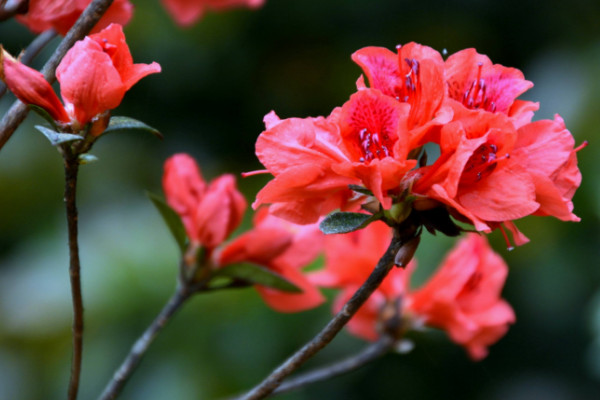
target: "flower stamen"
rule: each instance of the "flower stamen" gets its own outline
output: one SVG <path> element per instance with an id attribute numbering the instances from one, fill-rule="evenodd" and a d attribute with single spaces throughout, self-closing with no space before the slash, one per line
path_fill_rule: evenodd
<path id="1" fill-rule="evenodd" d="M 479 62 L 478 65 L 478 69 L 477 78 L 472 82 L 470 86 L 465 92 L 462 99 L 462 104 L 471 109 L 483 109 L 491 112 L 495 112 L 496 108 L 495 102 L 490 100 L 486 93 L 487 87 L 485 81 L 481 76 L 483 63 Z"/>
<path id="2" fill-rule="evenodd" d="M 461 180 L 461 184 L 473 184 L 478 182 L 491 174 L 497 165 L 498 161 L 510 158 L 510 154 L 508 153 L 501 157 L 497 157 L 497 153 L 498 147 L 494 144 L 488 144 L 486 143 L 479 146 L 473 153 L 468 160 L 463 170 Z"/>

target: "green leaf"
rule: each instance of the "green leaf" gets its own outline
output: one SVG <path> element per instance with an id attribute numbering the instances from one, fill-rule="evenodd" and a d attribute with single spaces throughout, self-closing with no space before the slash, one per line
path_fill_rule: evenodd
<path id="1" fill-rule="evenodd" d="M 36 125 L 35 128 L 41 132 L 51 143 L 54 146 L 64 143 L 77 140 L 81 140 L 84 138 L 78 135 L 66 133 L 60 133 L 55 131 L 51 129 L 40 125 Z"/>
<path id="2" fill-rule="evenodd" d="M 250 264 L 234 264 L 215 271 L 211 280 L 219 279 L 220 280 L 224 277 L 247 282 L 251 284 L 257 284 L 277 289 L 288 292 L 298 293 L 302 292 L 302 290 L 278 274 L 261 266 Z"/>
<path id="3" fill-rule="evenodd" d="M 347 187 L 351 190 L 358 193 L 370 196 L 373 196 L 373 192 L 368 189 L 359 185 L 355 185 L 351 184 Z"/>
<path id="4" fill-rule="evenodd" d="M 325 234 L 329 234 L 348 233 L 366 227 L 371 222 L 379 218 L 378 214 L 373 215 L 360 213 L 346 212 L 333 212 L 326 217 L 319 225 L 320 230 Z"/>
<path id="5" fill-rule="evenodd" d="M 149 126 L 142 122 L 129 117 L 117 116 L 112 116 L 107 127 L 102 134 L 112 133 L 122 131 L 141 131 L 148 132 L 152 134 L 160 139 L 164 139 L 162 135 L 158 130 L 154 128 Z"/>
<path id="6" fill-rule="evenodd" d="M 57 131 L 58 131 L 58 127 L 55 120 L 53 118 L 46 110 L 39 106 L 33 104 L 29 104 L 28 106 L 31 110 L 35 112 L 43 118 Z"/>
<path id="7" fill-rule="evenodd" d="M 147 191 L 147 195 L 153 203 L 160 213 L 177 243 L 183 255 L 186 250 L 188 241 L 184 226 L 179 215 L 163 200 L 158 196 Z"/>

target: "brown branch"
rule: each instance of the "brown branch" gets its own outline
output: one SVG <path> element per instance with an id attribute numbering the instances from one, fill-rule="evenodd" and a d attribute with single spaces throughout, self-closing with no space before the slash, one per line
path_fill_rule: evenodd
<path id="1" fill-rule="evenodd" d="M 114 0 L 93 0 L 84 11 L 59 45 L 51 57 L 44 66 L 41 71 L 48 82 L 53 83 L 55 79 L 55 71 L 58 65 L 66 53 L 76 42 L 84 37 L 96 24 Z M 28 112 L 27 106 L 18 100 L 16 100 L 0 122 L 0 149 L 2 148 L 25 118 Z"/>
<path id="2" fill-rule="evenodd" d="M 68 399 L 72 400 L 76 399 L 79 385 L 82 356 L 83 336 L 83 330 L 84 326 L 83 317 L 83 305 L 81 288 L 80 269 L 80 264 L 78 244 L 78 213 L 76 205 L 76 200 L 77 178 L 79 166 L 78 156 L 65 147 L 64 159 L 65 177 L 65 184 L 64 199 L 66 206 L 66 210 L 68 229 L 69 259 L 70 257 L 69 269 L 73 309 L 72 342 L 73 352 L 71 368 L 71 374 L 68 393 Z"/>
<path id="3" fill-rule="evenodd" d="M 378 341 L 371 344 L 364 349 L 359 353 L 327 366 L 316 369 L 285 381 L 271 393 L 273 394 L 279 394 L 294 390 L 310 384 L 325 380 L 353 371 L 378 358 L 389 352 L 394 343 L 394 339 L 386 335 L 381 337 Z"/>
<path id="4" fill-rule="evenodd" d="M 99 398 L 99 400 L 104 400 L 115 399 L 118 395 L 135 369 L 141 361 L 145 353 L 158 334 L 174 314 L 193 293 L 184 286 L 180 284 L 175 293 L 167 303 L 156 318 L 132 347 L 129 353 Z"/>
<path id="5" fill-rule="evenodd" d="M 364 283 L 344 306 L 322 330 L 312 339 L 271 373 L 269 376 L 243 396 L 239 397 L 240 400 L 253 400 L 265 398 L 275 390 L 285 378 L 329 343 L 345 325 L 378 287 L 395 264 L 396 255 L 405 243 L 410 242 L 415 236 L 416 228 L 410 224 L 401 230 L 394 228 L 394 236 L 388 248 L 373 271 Z M 401 260 L 403 265 L 407 264 L 409 260 Z"/>
<path id="6" fill-rule="evenodd" d="M 33 59 L 58 33 L 53 29 L 48 29 L 50 30 L 45 31 L 36 37 L 25 50 L 23 54 L 20 58 L 20 62 L 25 65 L 29 65 Z M 0 98 L 5 94 L 7 87 L 3 82 L 0 82 Z"/>

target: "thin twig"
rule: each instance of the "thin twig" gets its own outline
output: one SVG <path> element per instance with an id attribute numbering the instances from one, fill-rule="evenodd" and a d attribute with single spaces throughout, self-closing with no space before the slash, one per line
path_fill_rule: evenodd
<path id="1" fill-rule="evenodd" d="M 415 232 L 413 228 L 404 231 L 394 230 L 394 236 L 388 248 L 369 277 L 344 306 L 322 330 L 317 335 L 277 368 L 265 379 L 246 394 L 238 398 L 244 400 L 253 400 L 265 398 L 277 388 L 285 378 L 329 343 L 353 316 L 368 298 L 379 286 L 394 265 L 396 255 L 403 245 L 414 237 Z"/>
<path id="2" fill-rule="evenodd" d="M 57 34 L 57 33 L 54 29 L 50 29 L 45 31 L 36 37 L 25 50 L 20 58 L 20 62 L 25 65 L 29 65 L 33 59 Z M 5 94 L 7 87 L 3 82 L 0 82 L 0 98 Z"/>
<path id="3" fill-rule="evenodd" d="M 115 399 L 120 392 L 135 369 L 140 362 L 150 345 L 161 330 L 167 323 L 174 314 L 193 293 L 180 284 L 175 293 L 167 303 L 156 318 L 132 347 L 129 353 L 99 398 L 99 400 L 104 400 Z"/>
<path id="4" fill-rule="evenodd" d="M 378 341 L 372 343 L 359 353 L 327 366 L 316 369 L 285 381 L 271 393 L 274 394 L 279 394 L 297 389 L 307 385 L 332 378 L 349 372 L 355 370 L 376 359 L 384 355 L 392 348 L 394 341 L 392 337 L 386 335 L 381 337 Z"/>
<path id="5" fill-rule="evenodd" d="M 48 82 L 53 83 L 55 79 L 55 70 L 65 54 L 76 42 L 84 37 L 96 24 L 114 0 L 93 0 L 84 11 L 59 45 L 51 57 L 46 63 L 41 71 Z M 26 116 L 28 112 L 28 107 L 17 99 L 0 122 L 0 149 L 3 147 Z"/>
<path id="6" fill-rule="evenodd" d="M 71 374 L 68 393 L 68 399 L 73 400 L 77 398 L 80 376 L 82 356 L 83 334 L 84 323 L 83 320 L 83 305 L 81 288 L 80 269 L 80 264 L 78 244 L 78 213 L 76 203 L 77 175 L 78 175 L 79 163 L 78 157 L 70 151 L 64 152 L 65 182 L 64 200 L 66 205 L 66 210 L 68 229 L 69 258 L 70 257 L 69 269 L 73 309 L 72 341 L 73 351 L 71 370 Z"/>

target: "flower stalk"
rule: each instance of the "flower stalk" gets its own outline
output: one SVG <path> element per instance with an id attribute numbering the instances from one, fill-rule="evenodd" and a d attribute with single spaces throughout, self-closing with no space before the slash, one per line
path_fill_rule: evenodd
<path id="1" fill-rule="evenodd" d="M 73 400 L 77 398 L 80 378 L 83 344 L 83 331 L 84 327 L 83 312 L 83 306 L 80 271 L 81 267 L 80 264 L 78 240 L 78 214 L 76 202 L 77 179 L 79 167 L 78 153 L 72 151 L 69 146 L 63 147 L 65 178 L 65 185 L 64 198 L 66 209 L 68 231 L 69 261 L 69 271 L 73 309 L 72 340 L 72 356 L 71 373 L 68 392 L 68 399 Z"/>
<path id="2" fill-rule="evenodd" d="M 284 379 L 332 341 L 339 332 L 379 286 L 394 266 L 397 253 L 418 234 L 417 227 L 408 219 L 403 225 L 394 228 L 394 235 L 387 249 L 368 278 L 343 307 L 318 334 L 277 368 L 259 384 L 244 395 L 237 399 L 241 400 L 255 400 L 267 397 L 280 385 Z"/>
<path id="3" fill-rule="evenodd" d="M 351 356 L 327 366 L 316 369 L 285 381 L 271 393 L 274 394 L 279 394 L 295 390 L 308 385 L 333 378 L 355 370 L 383 356 L 393 348 L 395 341 L 390 335 L 384 335 L 377 341 L 370 344 L 357 354 Z"/>
<path id="4" fill-rule="evenodd" d="M 176 291 L 166 304 L 158 315 L 132 347 L 129 353 L 108 384 L 98 399 L 103 400 L 115 399 L 121 391 L 132 374 L 141 361 L 147 350 L 158 334 L 164 328 L 171 318 L 194 292 L 187 284 L 179 284 Z"/>

